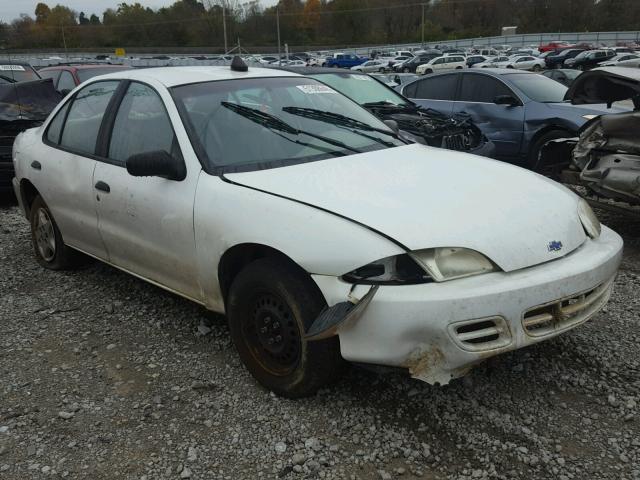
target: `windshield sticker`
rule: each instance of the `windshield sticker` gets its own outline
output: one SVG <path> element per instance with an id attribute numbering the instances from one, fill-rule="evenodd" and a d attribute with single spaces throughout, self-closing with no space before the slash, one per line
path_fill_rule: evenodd
<path id="1" fill-rule="evenodd" d="M 298 85 L 297 88 L 303 92 L 307 94 L 337 94 L 337 92 L 329 87 L 325 85 L 317 85 L 314 84 L 310 85 Z"/>
<path id="2" fill-rule="evenodd" d="M 23 66 L 19 65 L 0 65 L 0 71 L 25 71 L 25 69 Z"/>
<path id="3" fill-rule="evenodd" d="M 352 75 L 352 78 L 363 81 L 372 81 L 374 80 L 370 77 L 366 75 Z"/>

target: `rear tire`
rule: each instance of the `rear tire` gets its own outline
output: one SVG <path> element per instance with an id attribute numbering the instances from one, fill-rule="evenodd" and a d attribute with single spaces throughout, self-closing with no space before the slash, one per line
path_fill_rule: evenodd
<path id="1" fill-rule="evenodd" d="M 403 73 L 410 73 L 410 69 L 407 67 L 406 67 L 402 69 Z"/>
<path id="2" fill-rule="evenodd" d="M 308 342 L 302 337 L 327 303 L 316 285 L 306 273 L 297 267 L 273 258 L 256 260 L 243 269 L 234 280 L 230 289 L 227 304 L 227 314 L 231 336 L 241 359 L 245 366 L 258 382 L 278 395 L 290 398 L 297 398 L 312 395 L 320 388 L 338 378 L 344 362 L 340 355 L 338 336 L 318 341 Z"/>
<path id="3" fill-rule="evenodd" d="M 83 258 L 82 254 L 65 245 L 62 236 L 50 210 L 40 195 L 38 195 L 33 202 L 30 208 L 31 237 L 35 255 L 39 264 L 45 268 L 53 270 L 60 270 L 71 269 L 81 264 Z"/>

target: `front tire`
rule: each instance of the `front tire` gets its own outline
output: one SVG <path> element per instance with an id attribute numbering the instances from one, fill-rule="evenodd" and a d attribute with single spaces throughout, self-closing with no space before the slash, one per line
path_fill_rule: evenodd
<path id="1" fill-rule="evenodd" d="M 539 65 L 534 65 L 533 67 L 533 71 L 536 72 L 540 72 L 541 70 L 541 66 Z"/>
<path id="2" fill-rule="evenodd" d="M 243 269 L 234 280 L 230 289 L 227 304 L 227 314 L 231 336 L 241 359 L 245 366 L 258 382 L 278 395 L 290 398 L 309 396 L 338 377 L 343 363 L 340 353 L 338 338 L 334 337 L 325 340 L 308 342 L 302 337 L 326 305 L 324 298 L 316 285 L 306 273 L 297 267 L 272 258 L 256 260 Z"/>
<path id="3" fill-rule="evenodd" d="M 551 130 L 545 133 L 538 138 L 531 147 L 528 159 L 528 165 L 531 170 L 538 173 L 549 177 L 553 179 L 557 179 L 562 169 L 558 166 L 544 164 L 539 157 L 543 146 L 550 141 L 562 138 L 569 138 L 575 135 L 567 131 L 558 129 L 559 130 Z"/>
<path id="4" fill-rule="evenodd" d="M 81 254 L 65 245 L 60 231 L 55 221 L 51 212 L 41 196 L 38 195 L 33 202 L 30 209 L 30 219 L 32 243 L 36 259 L 40 265 L 47 269 L 56 270 L 70 269 L 77 266 L 80 262 Z"/>

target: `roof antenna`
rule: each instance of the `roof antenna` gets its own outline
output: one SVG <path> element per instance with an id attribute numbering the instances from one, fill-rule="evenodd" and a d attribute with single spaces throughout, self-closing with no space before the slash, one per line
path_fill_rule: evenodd
<path id="1" fill-rule="evenodd" d="M 242 72 L 246 72 L 248 71 L 248 67 L 247 65 L 241 57 L 236 55 L 233 59 L 231 63 L 231 70 L 234 71 Z"/>

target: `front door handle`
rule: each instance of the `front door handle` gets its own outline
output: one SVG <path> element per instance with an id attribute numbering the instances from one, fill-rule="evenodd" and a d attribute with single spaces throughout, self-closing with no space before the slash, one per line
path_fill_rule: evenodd
<path id="1" fill-rule="evenodd" d="M 108 184 L 102 181 L 98 181 L 95 185 L 95 187 L 96 189 L 106 193 L 108 193 L 110 192 L 110 188 Z"/>
<path id="2" fill-rule="evenodd" d="M 36 161 L 33 161 L 31 164 L 32 169 L 41 170 L 42 167 L 40 162 Z"/>

